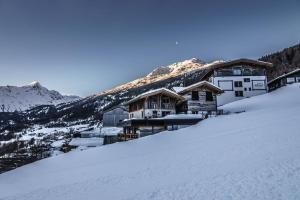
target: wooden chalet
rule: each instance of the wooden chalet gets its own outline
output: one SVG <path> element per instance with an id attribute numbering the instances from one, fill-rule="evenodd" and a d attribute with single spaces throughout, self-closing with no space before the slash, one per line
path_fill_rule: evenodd
<path id="1" fill-rule="evenodd" d="M 224 91 L 218 87 L 209 82 L 205 81 L 202 81 L 191 85 L 187 87 L 179 88 L 177 88 L 177 93 L 181 95 L 185 98 L 185 101 L 184 101 L 177 106 L 177 113 L 194 114 L 200 114 L 216 115 L 217 113 L 217 95 L 221 94 Z"/>
<path id="2" fill-rule="evenodd" d="M 135 118 L 139 119 L 150 118 L 158 118 L 163 117 L 170 114 L 176 114 L 176 106 L 179 102 L 184 101 L 184 98 L 178 94 L 168 89 L 164 88 L 159 88 L 161 89 L 152 90 L 142 94 L 136 97 L 125 104 L 129 106 L 129 119 L 133 119 Z"/>
<path id="3" fill-rule="evenodd" d="M 128 140 L 143 136 L 153 134 L 165 130 L 173 130 L 178 128 L 178 126 L 190 125 L 195 124 L 203 118 L 187 119 L 189 118 L 181 118 L 176 116 L 176 109 L 178 105 L 185 101 L 185 98 L 171 90 L 164 88 L 153 90 L 142 94 L 134 98 L 125 104 L 129 106 L 129 119 L 123 121 L 123 134 L 119 135 L 120 140 Z M 174 117 L 167 118 L 167 116 L 172 116 Z"/>

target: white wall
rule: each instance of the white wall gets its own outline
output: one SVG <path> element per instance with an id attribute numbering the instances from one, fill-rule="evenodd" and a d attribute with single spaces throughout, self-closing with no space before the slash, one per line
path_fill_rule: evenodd
<path id="1" fill-rule="evenodd" d="M 219 87 L 224 90 L 226 90 L 222 94 L 217 96 L 217 102 L 218 106 L 219 106 L 235 101 L 249 97 L 258 95 L 266 93 L 267 91 L 266 77 L 264 76 L 227 76 L 225 77 L 214 77 L 212 78 L 213 84 Z M 234 81 L 242 81 L 243 85 L 243 87 L 238 87 L 237 89 L 234 85 Z M 235 95 L 235 91 L 243 91 L 244 96 L 242 97 L 236 97 Z M 249 78 L 251 82 L 244 82 L 244 78 Z M 232 83 L 232 87 L 230 89 L 230 83 Z M 233 90 L 231 91 L 227 91 L 231 89 Z M 251 88 L 251 91 L 248 89 Z M 245 88 L 247 88 L 246 92 Z"/>
<path id="2" fill-rule="evenodd" d="M 148 118 L 152 118 L 153 114 L 153 111 L 157 111 L 157 117 L 162 117 L 162 113 L 163 111 L 170 112 L 170 114 L 176 114 L 175 108 L 174 110 L 162 109 L 146 109 L 144 110 L 140 110 L 133 112 L 132 111 L 129 115 L 130 118 L 137 118 L 139 119 L 147 117 Z M 142 112 L 144 111 L 144 116 L 142 116 Z M 133 116 L 131 115 L 132 113 L 133 115 Z"/>
<path id="3" fill-rule="evenodd" d="M 142 112 L 145 110 L 141 109 L 143 110 L 140 110 L 132 112 L 129 113 L 129 117 L 130 119 L 135 118 L 139 118 L 137 119 L 144 118 L 142 116 Z"/>

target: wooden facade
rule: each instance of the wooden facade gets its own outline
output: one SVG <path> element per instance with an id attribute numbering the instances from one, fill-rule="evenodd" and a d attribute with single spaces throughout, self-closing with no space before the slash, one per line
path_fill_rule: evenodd
<path id="1" fill-rule="evenodd" d="M 210 114 L 215 113 L 216 115 L 217 111 L 217 95 L 221 94 L 222 92 L 223 91 L 215 86 L 214 87 L 211 83 L 204 81 L 197 83 L 185 88 L 181 91 L 178 93 L 181 95 L 185 98 L 185 100 L 177 109 L 177 113 L 186 113 L 191 114 L 206 113 Z"/>
<path id="2" fill-rule="evenodd" d="M 135 98 L 127 103 L 129 107 L 129 118 L 131 119 L 135 118 L 139 119 L 150 118 L 158 118 L 163 117 L 170 114 L 175 114 L 176 112 L 176 104 L 179 102 L 184 100 L 184 98 L 170 90 L 163 88 L 156 90 L 145 93 Z"/>

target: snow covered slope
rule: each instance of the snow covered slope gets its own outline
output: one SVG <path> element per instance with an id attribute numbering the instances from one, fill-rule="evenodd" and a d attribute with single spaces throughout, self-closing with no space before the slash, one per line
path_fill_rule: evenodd
<path id="1" fill-rule="evenodd" d="M 36 81 L 28 85 L 20 87 L 12 86 L 0 86 L 0 112 L 4 112 L 23 111 L 32 107 L 39 105 L 48 105 L 64 103 L 80 99 L 78 96 L 66 96 L 62 95 L 58 92 L 53 90 L 49 90 L 41 85 L 39 82 Z"/>
<path id="2" fill-rule="evenodd" d="M 194 126 L 176 131 L 166 132 L 132 141 L 105 146 L 81 152 L 72 152 L 40 161 L 0 175 L 0 199 L 28 199 L 32 200 L 43 199 L 79 200 L 86 199 L 134 199 L 139 200 L 154 199 L 161 200 L 178 199 L 182 200 L 189 199 L 220 199 L 224 200 L 239 199 L 248 200 L 259 199 L 270 200 L 283 199 L 296 200 L 300 199 L 300 135 L 299 131 L 300 111 L 300 84 L 295 84 L 280 89 L 271 93 L 246 99 L 223 106 L 226 111 L 242 113 L 222 116 L 205 120 Z"/>

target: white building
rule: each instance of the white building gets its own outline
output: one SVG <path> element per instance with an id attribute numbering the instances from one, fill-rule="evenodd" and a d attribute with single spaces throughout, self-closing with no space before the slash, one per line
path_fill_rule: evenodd
<path id="1" fill-rule="evenodd" d="M 255 60 L 242 59 L 221 63 L 209 67 L 208 71 L 202 79 L 203 80 L 207 80 L 211 82 L 220 88 L 224 91 L 221 95 L 217 96 L 217 102 L 219 106 L 235 101 L 245 98 L 254 96 L 262 94 L 267 92 L 267 80 L 266 71 L 274 66 L 272 65 L 274 64 Z"/>

